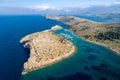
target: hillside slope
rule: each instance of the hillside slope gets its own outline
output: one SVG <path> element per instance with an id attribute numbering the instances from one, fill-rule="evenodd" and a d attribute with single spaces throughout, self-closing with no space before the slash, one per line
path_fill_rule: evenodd
<path id="1" fill-rule="evenodd" d="M 118 53 L 120 53 L 120 23 L 102 23 L 96 22 L 89 20 L 85 19 L 72 16 L 47 16 L 47 18 L 48 18 L 59 21 L 70 26 L 69 29 L 69 30 L 73 31 L 73 33 L 82 38 L 88 41 L 91 41 L 98 44 L 103 45 L 113 50 Z"/>

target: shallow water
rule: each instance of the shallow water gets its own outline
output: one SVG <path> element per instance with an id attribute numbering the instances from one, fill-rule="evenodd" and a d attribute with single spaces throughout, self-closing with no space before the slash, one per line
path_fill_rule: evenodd
<path id="1" fill-rule="evenodd" d="M 54 32 L 55 34 L 60 35 L 73 42 L 77 49 L 74 55 L 57 63 L 46 67 L 41 69 L 30 72 L 27 74 L 22 76 L 22 79 L 25 80 L 59 80 L 120 80 L 120 56 L 117 56 L 116 54 L 109 50 L 104 47 L 91 43 L 84 41 L 75 35 L 71 32 L 67 30 L 59 30 Z"/>
<path id="2" fill-rule="evenodd" d="M 115 55 L 114 53 L 107 49 L 103 47 L 87 42 L 84 41 L 80 39 L 74 35 L 70 33 L 65 31 L 65 33 L 67 33 L 69 35 L 74 36 L 73 39 L 70 38 L 78 48 L 77 52 L 72 56 L 71 57 L 60 62 L 56 64 L 31 72 L 28 74 L 22 77 L 23 80 L 47 80 L 45 79 L 52 80 L 76 80 L 80 79 L 81 80 L 87 80 L 91 79 L 91 75 L 94 80 L 94 76 L 92 75 L 95 75 L 95 79 L 98 78 L 96 79 L 106 76 L 104 77 L 111 77 L 107 80 L 120 80 L 120 79 L 118 79 L 119 73 L 116 72 L 119 72 L 120 57 Z M 65 28 L 69 27 L 57 21 L 47 19 L 44 17 L 37 15 L 26 15 L 24 16 L 0 16 L 0 80 L 20 80 L 23 67 L 23 63 L 26 61 L 29 56 L 29 52 L 25 50 L 24 49 L 22 45 L 19 42 L 22 37 L 28 34 L 40 31 L 47 29 L 49 29 L 53 26 L 56 25 L 60 25 Z M 64 31 L 57 31 L 56 33 L 60 34 L 64 32 Z M 103 77 L 101 80 L 105 80 Z M 111 74 L 113 75 L 113 78 L 110 78 L 112 77 Z"/>

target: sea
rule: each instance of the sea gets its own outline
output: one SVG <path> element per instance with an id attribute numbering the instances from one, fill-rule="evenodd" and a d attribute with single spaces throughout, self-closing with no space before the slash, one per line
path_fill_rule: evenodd
<path id="1" fill-rule="evenodd" d="M 102 46 L 87 42 L 81 39 L 75 35 L 71 32 L 67 30 L 66 30 L 69 26 L 57 21 L 48 19 L 46 17 L 39 15 L 1 15 L 0 18 L 0 80 L 120 80 L 120 56 L 117 55 L 112 51 Z M 24 75 L 21 75 L 22 69 L 23 71 L 23 66 L 24 62 L 26 62 L 29 57 L 29 51 L 28 51 L 25 49 L 24 49 L 22 44 L 19 43 L 20 39 L 26 35 L 36 32 L 42 31 L 50 28 L 55 25 L 59 25 L 63 27 L 65 29 L 54 31 L 55 34 L 62 36 L 74 43 L 77 48 L 77 49 L 74 55 L 55 64 L 45 67 L 44 68 L 32 71 Z M 114 20 L 108 20 L 110 21 L 104 20 L 102 21 L 102 17 L 100 22 L 115 22 Z M 91 18 L 86 17 L 86 18 L 91 20 L 98 21 L 99 23 L 99 19 L 95 18 L 94 19 L 90 17 Z M 64 36 L 63 34 L 70 36 L 72 37 L 70 37 Z M 85 16 L 83 17 L 80 18 L 85 18 Z"/>

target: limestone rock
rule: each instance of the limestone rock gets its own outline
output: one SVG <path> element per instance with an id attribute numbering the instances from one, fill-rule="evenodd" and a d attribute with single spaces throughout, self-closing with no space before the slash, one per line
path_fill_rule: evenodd
<path id="1" fill-rule="evenodd" d="M 33 70 L 36 69 L 38 69 L 46 66 L 57 62 L 63 59 L 68 57 L 69 56 L 74 53 L 75 49 L 75 46 L 69 41 L 62 37 L 55 34 L 49 30 L 46 30 L 46 31 L 34 33 L 26 36 L 23 38 L 22 38 L 20 42 L 23 44 L 24 44 L 25 49 L 26 48 L 29 48 L 30 50 L 30 56 L 27 62 L 24 63 L 24 69 L 23 74 Z"/>

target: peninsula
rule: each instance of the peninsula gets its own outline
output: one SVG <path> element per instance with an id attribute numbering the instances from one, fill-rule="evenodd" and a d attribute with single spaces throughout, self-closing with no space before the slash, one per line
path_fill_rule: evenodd
<path id="1" fill-rule="evenodd" d="M 102 45 L 114 51 L 120 55 L 120 23 L 107 23 L 97 22 L 86 19 L 73 16 L 46 16 L 46 18 L 47 18 L 59 21 L 70 26 L 68 29 L 81 38 L 83 38 L 83 39 L 91 42 L 96 43 L 100 45 Z"/>
<path id="2" fill-rule="evenodd" d="M 21 39 L 20 43 L 22 43 L 23 44 L 25 48 L 30 49 L 30 57 L 29 57 L 27 62 L 24 63 L 24 69 L 22 73 L 23 74 L 25 74 L 30 71 L 34 70 L 50 65 L 66 58 L 72 55 L 75 51 L 75 47 L 73 43 L 69 41 L 64 38 L 53 33 L 52 31 L 55 30 L 61 29 L 61 27 L 59 26 L 55 26 L 53 27 L 49 30 L 41 31 L 43 32 L 38 32 L 28 35 Z"/>

